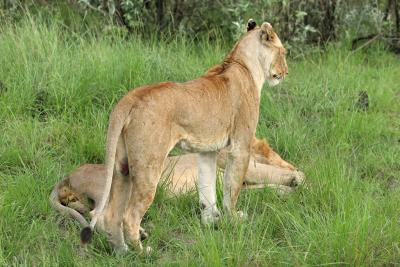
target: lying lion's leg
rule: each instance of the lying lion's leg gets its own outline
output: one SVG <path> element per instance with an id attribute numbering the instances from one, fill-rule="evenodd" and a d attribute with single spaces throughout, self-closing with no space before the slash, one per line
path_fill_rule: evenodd
<path id="1" fill-rule="evenodd" d="M 140 226 L 142 219 L 152 202 L 153 202 L 157 186 L 161 174 L 163 162 L 158 162 L 150 163 L 144 169 L 142 166 L 141 170 L 136 171 L 133 180 L 133 184 L 132 191 L 128 206 L 125 215 L 124 220 L 126 231 L 126 236 L 130 242 L 137 250 L 142 251 L 143 247 L 141 243 L 140 232 Z"/>
<path id="2" fill-rule="evenodd" d="M 265 139 L 257 139 L 255 136 L 252 141 L 252 151 L 253 155 L 257 161 L 258 162 L 275 166 L 290 170 L 295 170 L 296 168 L 291 164 L 282 159 L 269 145 Z"/>
<path id="3" fill-rule="evenodd" d="M 207 152 L 203 153 L 198 153 L 198 185 L 199 199 L 201 210 L 201 219 L 202 223 L 206 224 L 214 222 L 220 218 L 220 213 L 217 207 L 216 200 L 216 152 Z"/>
<path id="4" fill-rule="evenodd" d="M 286 169 L 267 164 L 263 164 L 258 162 L 255 162 L 251 160 L 248 167 L 246 174 L 245 181 L 243 181 L 247 184 L 277 184 L 289 186 L 299 186 L 302 182 L 302 173 L 298 171 L 293 171 Z"/>
<path id="5" fill-rule="evenodd" d="M 243 182 L 244 178 L 249 162 L 250 153 L 247 151 L 237 151 L 231 152 L 228 156 L 227 162 L 224 175 L 224 190 L 223 205 L 225 210 L 230 214 L 235 215 L 236 213 L 235 208 L 236 204 Z"/>
<path id="6" fill-rule="evenodd" d="M 142 241 L 148 238 L 149 235 L 144 228 L 140 227 L 139 229 L 140 237 L 141 241 Z"/>
<path id="7" fill-rule="evenodd" d="M 123 141 L 121 137 L 118 142 L 116 156 L 112 185 L 108 204 L 104 212 L 104 228 L 109 235 L 109 240 L 117 250 L 124 251 L 128 250 L 124 239 L 123 230 L 123 217 L 131 190 L 132 184 L 131 175 L 129 175 L 127 158 Z"/>

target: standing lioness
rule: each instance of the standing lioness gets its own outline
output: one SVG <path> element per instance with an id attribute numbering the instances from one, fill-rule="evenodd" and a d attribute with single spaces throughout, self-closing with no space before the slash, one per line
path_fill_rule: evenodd
<path id="1" fill-rule="evenodd" d="M 183 149 L 199 153 L 198 162 L 199 176 L 198 183 L 200 203 L 202 211 L 202 221 L 212 222 L 221 216 L 216 204 L 216 151 L 227 147 L 228 154 L 224 177 L 224 188 L 223 207 L 228 214 L 236 215 L 235 207 L 249 160 L 251 141 L 254 136 L 259 114 L 260 93 L 266 79 L 270 85 L 277 85 L 288 72 L 285 57 L 285 51 L 280 40 L 269 23 L 265 22 L 260 27 L 256 27 L 243 35 L 221 64 L 212 68 L 203 77 L 183 83 L 167 82 L 149 86 L 144 86 L 131 91 L 122 98 L 114 108 L 110 116 L 107 138 L 106 157 L 106 184 L 104 194 L 89 226 L 83 229 L 81 236 L 83 243 L 90 239 L 92 231 L 100 215 L 111 242 L 117 249 L 127 250 L 122 227 L 124 220 L 127 239 L 137 248 L 142 249 L 139 232 L 141 220 L 153 200 L 164 162 L 169 152 L 178 143 Z M 123 218 L 124 211 L 131 216 Z M 109 201 L 106 209 L 104 209 L 109 196 Z"/>

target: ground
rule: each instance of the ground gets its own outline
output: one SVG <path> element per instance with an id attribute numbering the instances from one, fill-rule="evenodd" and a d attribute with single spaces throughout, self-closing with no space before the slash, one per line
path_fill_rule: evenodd
<path id="1" fill-rule="evenodd" d="M 266 138 L 282 157 L 298 166 L 307 176 L 307 187 L 283 200 L 267 189 L 258 191 L 246 191 L 240 196 L 239 207 L 249 214 L 248 220 L 240 223 L 223 220 L 217 229 L 204 227 L 200 224 L 198 202 L 195 193 L 168 200 L 161 187 L 145 219 L 144 226 L 150 233 L 150 239 L 144 243 L 154 248 L 152 257 L 141 257 L 132 252 L 122 256 L 114 254 L 104 236 L 97 234 L 86 251 L 81 248 L 79 242 L 79 226 L 70 219 L 62 217 L 49 206 L 48 196 L 54 184 L 71 170 L 86 162 L 98 163 L 103 161 L 106 128 L 110 109 L 128 89 L 160 81 L 185 81 L 199 76 L 209 67 L 221 61 L 231 45 L 212 42 L 181 40 L 169 42 L 143 41 L 138 38 L 123 39 L 119 37 L 77 36 L 56 25 L 48 27 L 30 20 L 16 27 L 2 25 L 0 39 L 0 265 L 52 266 L 137 265 L 205 265 L 209 266 L 232 265 L 290 266 L 321 265 L 390 266 L 400 263 L 400 227 L 399 223 L 400 177 L 400 58 L 379 46 L 351 53 L 345 44 L 334 44 L 324 49 L 309 49 L 288 59 L 289 75 L 282 84 L 275 88 L 264 87 L 257 136 Z M 368 108 L 365 101 L 358 100 L 368 94 Z"/>

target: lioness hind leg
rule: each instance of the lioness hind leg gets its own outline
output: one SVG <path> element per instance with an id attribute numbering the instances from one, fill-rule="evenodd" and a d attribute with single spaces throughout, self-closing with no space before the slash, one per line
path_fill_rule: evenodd
<path id="1" fill-rule="evenodd" d="M 140 251 L 143 251 L 143 247 L 141 242 L 140 227 L 141 222 L 144 215 L 153 201 L 156 192 L 157 184 L 161 174 L 163 163 L 163 161 L 151 164 L 150 163 L 146 169 L 139 170 L 134 174 L 132 191 L 128 206 L 125 212 L 124 221 L 126 233 L 126 237 L 134 248 Z"/>
<path id="2" fill-rule="evenodd" d="M 124 240 L 123 225 L 123 217 L 129 198 L 132 186 L 132 178 L 128 170 L 128 164 L 125 147 L 123 140 L 120 138 L 118 142 L 116 156 L 113 178 L 110 194 L 109 201 L 103 214 L 104 230 L 107 232 L 109 240 L 117 251 L 127 251 L 128 248 Z"/>
<path id="3" fill-rule="evenodd" d="M 122 175 L 118 173 L 114 173 L 113 180 L 110 194 L 109 203 L 104 213 L 104 224 L 103 229 L 108 233 L 108 239 L 112 244 L 116 250 L 121 251 L 127 251 L 127 246 L 124 239 L 123 230 L 123 214 L 126 207 L 127 201 L 130 191 L 131 185 L 130 180 L 131 178 Z"/>
<path id="4" fill-rule="evenodd" d="M 129 236 L 129 233 L 127 227 L 129 221 L 131 216 L 130 216 L 129 212 L 126 211 L 129 209 L 126 209 L 124 216 L 124 221 L 123 221 L 125 236 Z M 149 235 L 145 229 L 140 226 L 139 229 L 140 240 L 142 241 L 146 240 L 149 236 Z"/>

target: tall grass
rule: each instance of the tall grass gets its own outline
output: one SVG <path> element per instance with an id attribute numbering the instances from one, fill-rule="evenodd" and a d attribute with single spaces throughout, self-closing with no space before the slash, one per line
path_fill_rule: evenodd
<path id="1" fill-rule="evenodd" d="M 189 40 L 161 41 L 144 41 L 133 36 L 127 39 L 118 36 L 76 35 L 58 24 L 45 25 L 29 17 L 16 26 L 2 25 L 0 32 L 0 265 L 52 266 L 135 265 L 205 265 L 209 266 L 232 265 L 338 265 L 379 266 L 400 264 L 400 227 L 399 223 L 400 181 L 400 154 L 399 145 L 400 123 L 400 59 L 378 48 L 352 54 L 334 45 L 300 60 L 289 60 L 290 74 L 281 86 L 272 88 L 264 87 L 257 136 L 266 138 L 283 157 L 292 162 L 307 174 L 307 187 L 283 200 L 268 190 L 242 192 L 238 206 L 249 214 L 249 219 L 241 224 L 223 220 L 217 230 L 204 227 L 200 224 L 197 198 L 194 193 L 170 200 L 159 192 L 145 219 L 144 226 L 151 234 L 146 244 L 153 247 L 154 253 L 150 258 L 141 257 L 132 252 L 123 256 L 115 255 L 104 237 L 98 235 L 86 251 L 79 247 L 79 227 L 70 218 L 64 218 L 51 209 L 47 199 L 52 186 L 72 169 L 86 162 L 102 162 L 108 115 L 112 107 L 130 88 L 165 80 L 184 81 L 200 76 L 208 67 L 221 61 L 229 49 L 226 45 Z M 356 105 L 360 90 L 368 92 L 370 102 L 369 109 L 364 111 Z"/>

